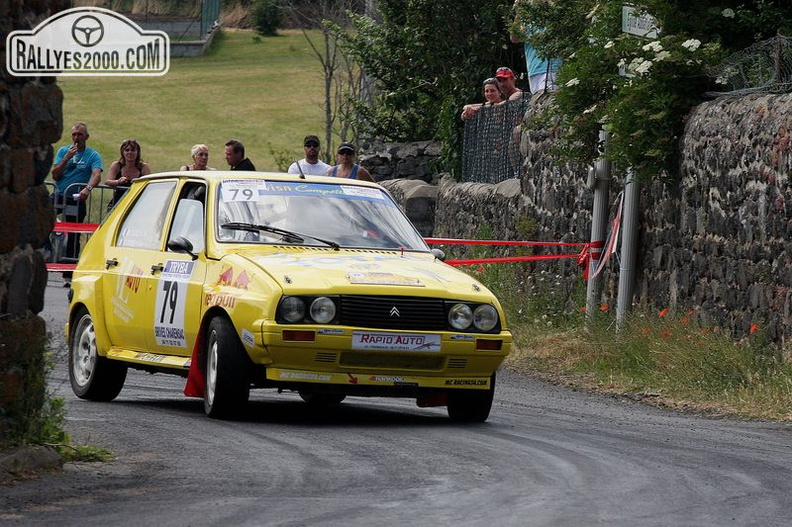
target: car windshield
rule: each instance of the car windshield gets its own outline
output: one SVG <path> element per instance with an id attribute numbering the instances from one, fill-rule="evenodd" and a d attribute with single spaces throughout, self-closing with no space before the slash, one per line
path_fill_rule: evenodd
<path id="1" fill-rule="evenodd" d="M 389 195 L 378 188 L 330 183 L 310 183 L 302 181 L 274 181 L 259 179 L 223 180 L 218 196 L 216 235 L 220 242 L 313 245 L 318 246 L 413 250 L 429 251 L 423 239 Z"/>

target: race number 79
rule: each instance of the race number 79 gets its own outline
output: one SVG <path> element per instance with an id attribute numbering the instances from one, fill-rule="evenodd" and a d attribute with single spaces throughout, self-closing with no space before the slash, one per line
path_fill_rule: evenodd
<path id="1" fill-rule="evenodd" d="M 161 312 L 159 320 L 159 324 L 172 325 L 174 320 L 178 304 L 178 299 L 179 293 L 178 282 L 172 281 L 162 281 L 162 303 Z M 168 321 L 166 323 L 166 311 L 170 310 L 170 316 Z"/>

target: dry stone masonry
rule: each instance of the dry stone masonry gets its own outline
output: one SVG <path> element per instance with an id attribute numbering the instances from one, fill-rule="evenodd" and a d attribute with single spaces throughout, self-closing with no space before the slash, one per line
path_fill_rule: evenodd
<path id="1" fill-rule="evenodd" d="M 59 139 L 62 131 L 62 93 L 52 78 L 22 78 L 10 76 L 5 68 L 6 38 L 12 30 L 32 28 L 53 13 L 70 7 L 69 0 L 1 0 L 0 5 L 0 155 L 0 445 L 10 432 L 18 432 L 24 426 L 23 417 L 39 410 L 43 401 L 44 383 L 32 380 L 41 379 L 44 365 L 43 354 L 46 332 L 44 321 L 37 315 L 43 308 L 47 274 L 42 256 L 39 250 L 52 228 L 54 218 L 44 181 L 49 172 L 53 156 L 52 144 Z"/>
<path id="2" fill-rule="evenodd" d="M 722 327 L 737 337 L 747 335 L 753 325 L 758 325 L 770 340 L 783 345 L 792 334 L 792 196 L 788 183 L 792 172 L 792 95 L 753 94 L 740 97 L 724 97 L 703 103 L 692 111 L 681 144 L 681 181 L 672 187 L 656 182 L 641 185 L 638 264 L 634 303 L 653 310 L 667 308 L 680 313 L 695 312 L 705 323 Z M 434 210 L 433 222 L 421 216 L 421 231 L 437 237 L 476 238 L 485 234 L 495 239 L 529 239 L 543 241 L 587 242 L 590 236 L 593 194 L 586 186 L 587 167 L 570 166 L 556 157 L 552 151 L 558 130 L 525 126 L 520 145 L 525 160 L 521 177 L 495 185 L 483 183 L 456 183 L 452 178 L 435 176 L 421 179 L 439 182 L 433 204 L 430 189 L 421 189 L 421 211 Z M 568 291 L 581 291 L 581 270 L 567 260 L 533 265 L 531 270 L 551 269 Z M 397 180 L 384 183 L 407 211 L 412 209 L 416 183 Z M 608 264 L 602 304 L 616 305 L 619 263 L 614 259 Z M 525 118 L 526 123 L 551 100 L 547 97 L 534 98 Z M 623 183 L 617 170 L 611 188 L 612 204 Z"/>

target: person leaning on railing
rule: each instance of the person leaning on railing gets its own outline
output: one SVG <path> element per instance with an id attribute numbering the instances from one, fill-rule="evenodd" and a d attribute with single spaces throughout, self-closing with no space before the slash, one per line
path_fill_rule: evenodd
<path id="1" fill-rule="evenodd" d="M 133 180 L 151 173 L 151 168 L 141 157 L 141 148 L 136 139 L 126 139 L 121 143 L 119 151 L 120 155 L 119 159 L 112 163 L 108 172 L 108 176 L 105 182 L 107 186 L 114 187 L 113 196 L 111 200 L 108 204 L 108 209 L 112 208 L 121 198 L 125 194 Z"/>
<path id="2" fill-rule="evenodd" d="M 61 212 L 65 222 L 83 222 L 87 213 L 86 201 L 94 187 L 99 184 L 103 167 L 101 156 L 97 151 L 85 145 L 89 137 L 88 128 L 85 123 L 77 122 L 71 129 L 71 136 L 73 144 L 60 147 L 56 154 L 51 174 L 56 184 L 56 188 L 52 198 L 57 212 Z M 65 257 L 75 259 L 79 256 L 79 235 L 68 237 Z M 87 184 L 78 192 L 68 196 L 67 188 L 78 189 L 80 184 Z M 65 284 L 69 285 L 71 278 L 71 272 L 63 272 Z"/>
<path id="3" fill-rule="evenodd" d="M 485 106 L 498 104 L 503 102 L 505 98 L 499 86 L 497 79 L 493 77 L 484 80 L 482 89 L 485 100 L 485 103 L 471 104 L 464 105 L 461 115 L 461 120 L 466 120 L 472 118 L 479 109 Z"/>

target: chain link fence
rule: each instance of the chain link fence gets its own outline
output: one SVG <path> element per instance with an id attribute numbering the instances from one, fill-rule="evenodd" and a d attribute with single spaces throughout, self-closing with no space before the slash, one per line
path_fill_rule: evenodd
<path id="1" fill-rule="evenodd" d="M 755 92 L 767 92 L 784 93 L 792 91 L 792 39 L 779 35 L 773 38 L 762 41 L 732 55 L 719 65 L 708 70 L 708 74 L 715 79 L 718 84 L 725 88 L 721 91 L 707 93 L 712 96 L 727 95 L 740 95 Z"/>
<path id="2" fill-rule="evenodd" d="M 520 152 L 521 128 L 522 120 L 531 98 L 527 95 L 521 99 L 496 105 L 483 107 L 476 112 L 475 116 L 465 122 L 463 140 L 462 167 L 461 180 L 466 182 L 497 183 L 509 179 L 520 177 L 520 169 L 524 159 Z"/>

